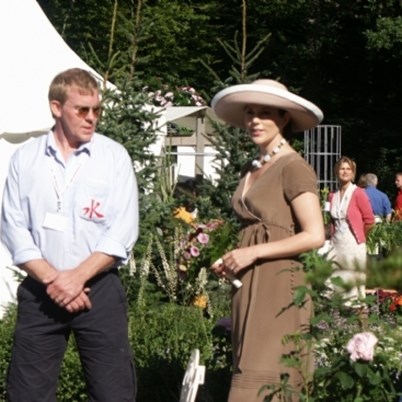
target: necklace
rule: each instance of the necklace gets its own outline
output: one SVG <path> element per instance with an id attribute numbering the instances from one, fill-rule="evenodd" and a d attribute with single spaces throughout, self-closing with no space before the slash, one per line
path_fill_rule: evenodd
<path id="1" fill-rule="evenodd" d="M 286 140 L 283 138 L 277 146 L 273 148 L 272 152 L 264 155 L 258 160 L 258 159 L 253 160 L 252 162 L 252 166 L 256 169 L 260 169 L 263 165 L 271 160 L 273 156 L 280 152 L 281 149 L 284 144 L 286 144 Z"/>

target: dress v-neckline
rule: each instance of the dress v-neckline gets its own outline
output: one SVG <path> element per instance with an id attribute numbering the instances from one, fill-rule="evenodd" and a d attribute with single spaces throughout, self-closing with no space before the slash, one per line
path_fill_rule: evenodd
<path id="1" fill-rule="evenodd" d="M 257 177 L 256 177 L 254 181 L 249 185 L 249 181 L 251 173 L 250 169 L 246 174 L 244 181 L 244 183 L 241 194 L 241 199 L 244 200 L 249 192 L 260 178 L 266 175 L 268 171 L 269 171 L 273 168 L 272 167 L 276 165 L 278 161 L 290 155 L 295 154 L 292 152 L 290 152 L 285 155 L 281 156 L 282 157 L 278 159 L 271 165 L 262 173 Z"/>
<path id="2" fill-rule="evenodd" d="M 251 184 L 251 186 L 247 188 L 250 175 L 251 172 L 249 170 L 246 174 L 245 180 L 244 181 L 244 185 L 243 187 L 241 197 L 243 201 L 245 197 L 252 186 Z M 252 184 L 254 184 L 253 182 Z"/>
<path id="3" fill-rule="evenodd" d="M 242 199 L 244 199 L 249 192 L 253 187 L 257 181 L 267 173 L 275 163 L 270 166 L 257 177 L 254 180 L 249 186 L 249 183 L 251 175 L 252 172 L 250 171 L 247 172 L 245 177 L 244 184 L 242 191 Z"/>

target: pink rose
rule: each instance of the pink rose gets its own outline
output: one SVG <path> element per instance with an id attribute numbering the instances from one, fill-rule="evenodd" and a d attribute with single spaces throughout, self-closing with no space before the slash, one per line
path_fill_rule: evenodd
<path id="1" fill-rule="evenodd" d="M 354 335 L 352 339 L 348 342 L 347 346 L 347 350 L 350 354 L 351 361 L 361 360 L 368 361 L 373 361 L 374 352 L 374 348 L 378 341 L 378 340 L 374 334 L 370 332 L 359 333 Z"/>
<path id="2" fill-rule="evenodd" d="M 206 243 L 207 245 L 209 241 L 209 237 L 208 234 L 203 233 L 199 233 L 197 237 L 198 242 L 205 245 Z"/>

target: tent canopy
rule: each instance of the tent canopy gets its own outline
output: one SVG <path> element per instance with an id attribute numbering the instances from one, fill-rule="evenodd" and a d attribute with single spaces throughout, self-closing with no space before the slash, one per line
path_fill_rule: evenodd
<path id="1" fill-rule="evenodd" d="M 55 29 L 35 0 L 0 0 L 0 7 L 0 103 L 0 136 L 6 133 L 24 133 L 38 131 L 47 131 L 54 123 L 48 107 L 47 93 L 49 85 L 54 76 L 60 72 L 73 67 L 79 67 L 93 72 L 101 82 L 101 77 L 78 56 L 64 41 Z"/>

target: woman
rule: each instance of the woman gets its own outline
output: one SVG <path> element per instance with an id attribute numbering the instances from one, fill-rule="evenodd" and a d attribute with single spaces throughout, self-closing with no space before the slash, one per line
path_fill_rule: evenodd
<path id="1" fill-rule="evenodd" d="M 353 184 L 356 174 L 356 163 L 348 157 L 343 156 L 336 163 L 334 169 L 338 179 L 339 185 L 339 189 L 334 193 L 330 193 L 330 212 L 332 219 L 332 225 L 330 247 L 328 258 L 335 262 L 334 267 L 335 271 L 332 277 L 340 277 L 350 289 L 344 292 L 344 296 L 346 300 L 346 304 L 359 306 L 358 300 L 365 299 L 365 270 L 367 258 L 366 239 L 367 233 L 375 223 L 375 219 L 369 199 L 363 188 Z M 331 284 L 329 285 L 333 290 L 343 291 Z"/>
<path id="2" fill-rule="evenodd" d="M 280 363 L 281 356 L 292 351 L 291 345 L 282 345 L 283 336 L 299 331 L 309 318 L 309 308 L 289 307 L 293 299 L 293 291 L 296 286 L 304 284 L 303 275 L 298 258 L 301 253 L 321 246 L 324 241 L 324 229 L 317 190 L 316 176 L 313 170 L 289 144 L 285 139 L 285 132 L 299 132 L 316 126 L 322 119 L 322 111 L 312 103 L 288 91 L 285 86 L 276 81 L 264 79 L 249 84 L 237 85 L 225 89 L 217 94 L 212 101 L 212 107 L 217 116 L 229 124 L 246 130 L 252 140 L 259 148 L 258 158 L 245 166 L 237 189 L 232 199 L 232 205 L 242 224 L 239 247 L 222 256 L 222 263 L 216 262 L 211 269 L 219 275 L 235 275 L 244 285 L 238 289 L 233 287 L 232 306 L 232 339 L 234 366 L 229 398 L 229 402 L 244 402 L 263 401 L 264 393 L 258 397 L 258 392 L 265 384 L 279 384 L 281 373 L 290 373 L 290 384 L 296 386 L 301 380 L 297 373 Z"/>

